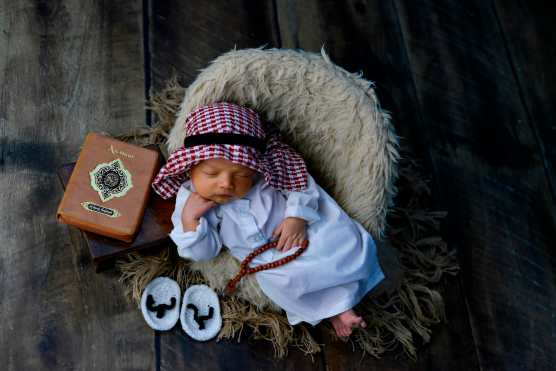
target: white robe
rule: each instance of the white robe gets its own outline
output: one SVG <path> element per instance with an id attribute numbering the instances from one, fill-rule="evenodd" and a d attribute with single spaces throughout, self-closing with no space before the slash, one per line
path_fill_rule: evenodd
<path id="1" fill-rule="evenodd" d="M 315 325 L 323 319 L 328 318 L 352 308 L 374 287 L 384 278 L 377 256 L 376 247 L 371 235 L 356 221 L 350 218 L 330 196 L 309 176 L 308 188 L 302 192 L 279 191 L 265 184 L 262 178 L 258 179 L 245 197 L 212 208 L 204 215 L 195 231 L 184 231 L 180 217 L 187 198 L 194 189 L 190 180 L 182 184 L 178 192 L 172 219 L 174 227 L 169 236 L 177 246 L 179 256 L 197 261 L 211 259 L 218 254 L 224 244 L 233 256 L 242 261 L 253 249 L 271 241 L 272 230 L 286 217 L 293 216 L 305 219 L 307 223 L 306 235 L 310 245 L 299 257 L 283 266 L 254 273 L 262 290 L 272 301 L 285 310 L 289 323 L 293 325 L 303 321 Z M 281 252 L 275 249 L 268 250 L 252 260 L 250 267 L 277 260 L 298 250 L 295 246 L 287 252 Z"/>

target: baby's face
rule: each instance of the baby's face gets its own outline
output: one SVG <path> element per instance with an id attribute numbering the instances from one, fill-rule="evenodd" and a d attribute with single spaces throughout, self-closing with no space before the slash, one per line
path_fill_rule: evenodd
<path id="1" fill-rule="evenodd" d="M 201 162 L 195 166 L 190 171 L 190 177 L 197 193 L 204 198 L 223 204 L 246 195 L 252 187 L 256 172 L 246 167 L 224 159 L 209 159 Z"/>

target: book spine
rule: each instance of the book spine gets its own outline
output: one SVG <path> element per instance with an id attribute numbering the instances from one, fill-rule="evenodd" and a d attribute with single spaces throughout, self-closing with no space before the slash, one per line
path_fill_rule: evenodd
<path id="1" fill-rule="evenodd" d="M 76 177 L 78 172 L 76 170 L 80 168 L 80 160 L 82 161 L 83 158 L 82 153 L 83 149 L 87 148 L 88 141 L 92 140 L 94 133 L 89 133 L 86 137 L 84 142 L 81 147 L 80 154 L 78 157 L 77 161 L 71 174 L 64 193 L 61 201 L 57 210 L 57 219 L 59 222 L 63 222 L 62 211 L 67 200 L 68 195 L 71 195 L 74 185 L 73 178 Z"/>

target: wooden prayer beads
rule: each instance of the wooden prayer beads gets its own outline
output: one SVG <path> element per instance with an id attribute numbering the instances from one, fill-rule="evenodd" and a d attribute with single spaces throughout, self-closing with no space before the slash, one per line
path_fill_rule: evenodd
<path id="1" fill-rule="evenodd" d="M 250 268 L 248 265 L 256 256 L 271 248 L 275 248 L 278 242 L 279 241 L 273 241 L 259 247 L 250 253 L 240 264 L 240 270 L 227 284 L 225 290 L 225 295 L 232 295 L 235 291 L 236 286 L 243 276 L 264 270 L 278 267 L 287 263 L 295 259 L 305 251 L 309 243 L 309 240 L 304 240 L 296 252 L 288 256 L 273 262 L 263 264 Z"/>

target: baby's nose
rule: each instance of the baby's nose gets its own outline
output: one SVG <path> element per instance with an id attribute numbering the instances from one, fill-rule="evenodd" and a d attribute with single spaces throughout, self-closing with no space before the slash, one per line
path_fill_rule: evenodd
<path id="1" fill-rule="evenodd" d="M 220 181 L 220 186 L 223 188 L 229 189 L 232 188 L 233 184 L 231 177 L 223 177 Z"/>

